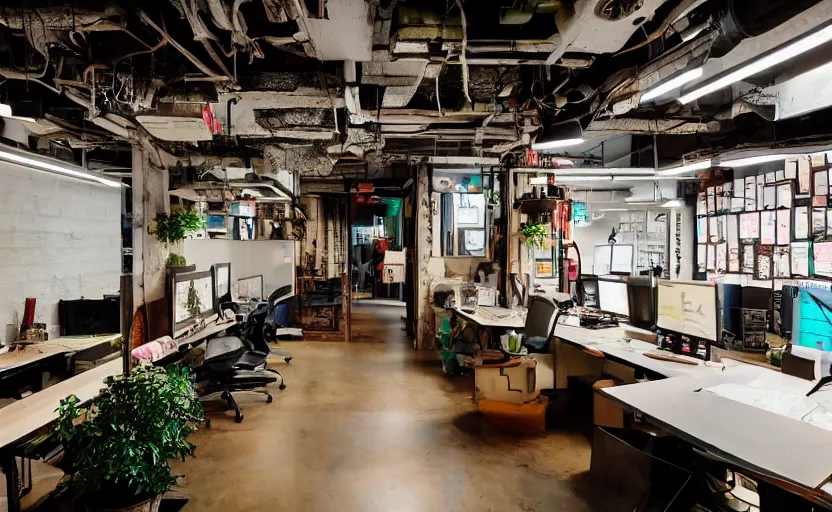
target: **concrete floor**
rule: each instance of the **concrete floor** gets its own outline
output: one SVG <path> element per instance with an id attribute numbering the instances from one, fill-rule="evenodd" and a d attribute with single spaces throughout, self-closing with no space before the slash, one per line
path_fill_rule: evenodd
<path id="1" fill-rule="evenodd" d="M 246 418 L 242 424 L 234 424 L 232 415 L 212 413 L 213 428 L 193 434 L 197 457 L 174 468 L 187 476 L 184 491 L 192 497 L 185 510 L 205 512 L 256 511 L 581 511 L 592 510 L 585 500 L 590 448 L 584 434 L 554 431 L 539 437 L 525 438 L 501 434 L 488 427 L 474 411 L 471 377 L 444 377 L 436 353 L 415 352 L 401 329 L 404 308 L 366 304 L 355 307 L 354 325 L 366 341 L 350 343 L 316 342 L 282 344 L 296 357 L 288 366 L 278 359 L 271 366 L 283 372 L 288 387 L 284 391 L 274 390 L 275 401 L 267 405 L 260 395 L 238 396 Z"/>

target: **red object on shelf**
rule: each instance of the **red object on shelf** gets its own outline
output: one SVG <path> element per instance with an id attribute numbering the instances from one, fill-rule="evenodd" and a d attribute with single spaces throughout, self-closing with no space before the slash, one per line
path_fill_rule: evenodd
<path id="1" fill-rule="evenodd" d="M 578 277 L 578 266 L 576 261 L 570 259 L 568 262 L 568 277 L 569 281 L 577 281 Z"/>

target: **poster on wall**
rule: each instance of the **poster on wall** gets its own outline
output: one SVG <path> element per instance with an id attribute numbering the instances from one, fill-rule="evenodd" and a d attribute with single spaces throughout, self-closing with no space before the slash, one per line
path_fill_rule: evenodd
<path id="1" fill-rule="evenodd" d="M 716 243 L 722 240 L 721 221 L 721 217 L 709 217 L 709 241 L 712 243 Z"/>
<path id="2" fill-rule="evenodd" d="M 706 271 L 712 272 L 716 270 L 716 255 L 715 244 L 710 244 L 706 247 L 708 247 L 706 261 Z"/>
<path id="3" fill-rule="evenodd" d="M 740 252 L 738 218 L 738 215 L 729 215 L 726 220 L 726 233 L 728 256 L 728 272 L 735 273 L 740 272 Z"/>
<path id="4" fill-rule="evenodd" d="M 832 238 L 832 209 L 827 209 L 827 225 L 826 234 L 827 238 Z"/>
<path id="5" fill-rule="evenodd" d="M 796 276 L 805 277 L 812 275 L 811 264 L 811 242 L 807 241 L 795 242 L 791 243 L 792 274 Z"/>
<path id="6" fill-rule="evenodd" d="M 815 172 L 814 177 L 814 195 L 819 196 L 825 196 L 829 195 L 828 170 L 822 170 L 824 171 Z"/>
<path id="7" fill-rule="evenodd" d="M 708 243 L 708 217 L 701 217 L 697 219 L 697 243 Z"/>
<path id="8" fill-rule="evenodd" d="M 828 196 L 816 196 L 812 198 L 812 206 L 817 207 L 826 207 L 828 204 Z"/>
<path id="9" fill-rule="evenodd" d="M 763 175 L 757 175 L 755 179 L 756 179 L 756 186 L 757 210 L 764 210 L 764 194 L 765 184 Z"/>
<path id="10" fill-rule="evenodd" d="M 713 214 L 716 212 L 715 199 L 715 187 L 707 187 L 706 191 L 707 195 L 707 214 Z"/>
<path id="11" fill-rule="evenodd" d="M 716 271 L 719 273 L 723 273 L 727 272 L 728 268 L 727 259 L 727 243 L 720 243 L 716 245 Z"/>
<path id="12" fill-rule="evenodd" d="M 763 210 L 771 210 L 776 208 L 777 204 L 777 187 L 773 186 L 767 186 L 764 188 L 763 201 Z"/>
<path id="13" fill-rule="evenodd" d="M 785 179 L 793 180 L 797 178 L 798 160 L 786 160 L 785 163 L 785 167 L 784 171 L 785 175 Z"/>
<path id="14" fill-rule="evenodd" d="M 740 272 L 746 274 L 753 274 L 755 266 L 755 245 L 743 245 L 741 249 L 741 268 Z"/>
<path id="15" fill-rule="evenodd" d="M 792 208 L 792 183 L 786 183 L 777 186 L 777 200 L 776 208 Z"/>
<path id="16" fill-rule="evenodd" d="M 812 238 L 815 240 L 821 240 L 825 238 L 827 228 L 826 224 L 827 218 L 827 210 L 824 208 L 812 208 Z"/>
<path id="17" fill-rule="evenodd" d="M 791 241 L 791 216 L 792 218 L 791 210 L 777 210 L 777 245 L 788 245 Z"/>
<path id="18" fill-rule="evenodd" d="M 804 157 L 798 158 L 798 187 L 797 194 L 800 195 L 805 196 L 810 194 L 810 186 L 811 166 L 809 160 Z"/>
<path id="19" fill-rule="evenodd" d="M 783 278 L 791 277 L 790 246 L 779 246 L 774 248 L 773 263 L 773 273 L 774 277 Z"/>
<path id="20" fill-rule="evenodd" d="M 776 182 L 777 180 L 775 171 L 771 171 L 764 174 L 765 178 L 765 183 L 768 184 L 772 184 Z"/>
<path id="21" fill-rule="evenodd" d="M 809 228 L 810 224 L 809 213 L 809 207 L 805 206 L 799 206 L 794 209 L 795 220 L 794 221 L 794 233 L 795 239 L 801 240 L 809 238 L 810 233 Z"/>
<path id="22" fill-rule="evenodd" d="M 697 244 L 697 268 L 699 273 L 703 273 L 706 272 L 707 247 L 706 244 Z"/>
<path id="23" fill-rule="evenodd" d="M 760 243 L 766 245 L 772 245 L 776 243 L 776 211 L 764 211 L 760 213 Z"/>
<path id="24" fill-rule="evenodd" d="M 755 278 L 761 280 L 768 280 L 772 278 L 772 262 L 773 252 L 771 246 L 758 246 L 757 249 L 756 263 Z"/>
<path id="25" fill-rule="evenodd" d="M 745 240 L 757 240 L 760 236 L 760 214 L 755 212 L 753 213 L 747 213 L 739 215 L 740 222 L 739 235 L 740 239 Z"/>
<path id="26" fill-rule="evenodd" d="M 745 191 L 744 198 L 745 204 L 745 211 L 753 211 L 757 209 L 756 204 L 756 199 L 757 195 L 756 190 L 756 180 L 754 176 L 750 176 L 745 178 Z"/>
<path id="27" fill-rule="evenodd" d="M 705 192 L 700 192 L 697 197 L 696 212 L 697 216 L 702 216 L 707 215 L 707 211 L 706 194 Z"/>
<path id="28" fill-rule="evenodd" d="M 814 273 L 817 275 L 828 277 L 832 277 L 832 242 L 825 242 L 821 243 L 815 243 L 813 247 Z"/>

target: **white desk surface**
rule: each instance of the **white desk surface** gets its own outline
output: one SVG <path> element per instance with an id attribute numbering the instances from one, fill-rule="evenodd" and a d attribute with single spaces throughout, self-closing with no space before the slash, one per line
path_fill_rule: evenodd
<path id="1" fill-rule="evenodd" d="M 477 313 L 470 313 L 463 311 L 457 306 L 455 310 L 457 314 L 483 327 L 500 327 L 516 329 L 520 329 L 525 326 L 526 314 L 526 309 L 511 309 L 496 307 L 480 306 Z M 479 314 L 480 310 L 484 310 L 492 312 L 499 316 L 506 315 L 500 318 L 489 318 Z"/>
<path id="2" fill-rule="evenodd" d="M 658 381 L 606 388 L 601 391 L 626 407 L 642 412 L 652 422 L 686 440 L 728 460 L 737 461 L 739 465 L 779 479 L 789 481 L 809 489 L 820 489 L 832 472 L 832 432 L 815 426 L 703 391 L 695 392 L 703 388 L 726 383 L 746 385 L 755 381 L 763 381 L 767 387 L 775 389 L 790 388 L 808 392 L 814 383 L 763 368 L 739 362 L 723 371 L 706 375 L 676 377 Z M 832 407 L 832 388 L 827 387 L 812 395 L 813 399 Z"/>
<path id="3" fill-rule="evenodd" d="M 721 369 L 708 367 L 702 362 L 696 366 L 673 362 L 653 359 L 646 357 L 643 353 L 658 350 L 657 345 L 633 339 L 627 349 L 620 341 L 627 337 L 624 330 L 648 332 L 628 325 L 601 329 L 590 329 L 558 324 L 554 331 L 554 336 L 572 344 L 599 351 L 606 355 L 616 358 L 630 365 L 657 373 L 666 377 L 695 374 L 709 374 L 719 372 Z"/>
<path id="4" fill-rule="evenodd" d="M 57 414 L 55 410 L 59 405 L 60 400 L 72 394 L 76 395 L 83 403 L 95 397 L 104 386 L 103 381 L 108 377 L 120 374 L 123 368 L 122 361 L 118 359 L 89 370 L 0 409 L 0 448 L 4 447 L 17 441 L 57 419 Z"/>
<path id="5" fill-rule="evenodd" d="M 12 352 L 5 351 L 0 354 L 0 373 L 33 363 L 58 354 L 68 354 L 91 348 L 104 343 L 111 343 L 120 338 L 121 334 L 72 338 L 60 338 L 30 345 L 26 345 L 24 351 L 16 350 Z"/>

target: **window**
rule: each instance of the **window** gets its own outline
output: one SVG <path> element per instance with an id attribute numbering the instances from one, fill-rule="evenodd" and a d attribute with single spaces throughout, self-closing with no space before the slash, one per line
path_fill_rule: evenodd
<path id="1" fill-rule="evenodd" d="M 488 236 L 490 224 L 490 216 L 485 195 L 481 194 L 451 193 L 443 193 L 441 197 L 441 238 L 442 256 L 457 256 L 486 257 L 488 250 Z"/>

